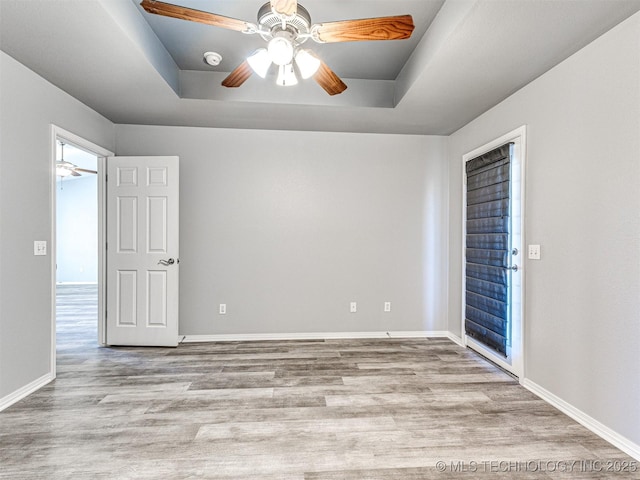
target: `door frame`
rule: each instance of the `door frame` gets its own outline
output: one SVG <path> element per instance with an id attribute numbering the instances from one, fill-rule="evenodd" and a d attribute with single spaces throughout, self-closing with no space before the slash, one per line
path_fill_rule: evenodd
<path id="1" fill-rule="evenodd" d="M 526 145 L 526 125 L 523 125 L 467 153 L 462 156 L 462 198 L 462 277 L 461 292 L 462 296 L 461 329 L 461 336 L 463 345 L 474 350 L 514 375 L 522 382 L 525 374 L 524 356 L 525 294 L 525 244 L 525 171 L 527 150 Z M 520 283 L 517 289 L 512 287 L 511 322 L 511 348 L 509 360 L 503 360 L 494 352 L 479 342 L 466 335 L 465 322 L 466 289 L 465 285 L 466 271 L 466 205 L 467 201 L 466 182 L 466 162 L 509 142 L 514 142 L 514 153 L 512 162 L 515 172 L 519 171 L 520 197 L 513 202 L 519 205 L 520 256 L 518 262 Z"/>
<path id="2" fill-rule="evenodd" d="M 51 370 L 52 378 L 56 378 L 56 286 L 57 274 L 56 270 L 57 256 L 56 233 L 57 227 L 57 190 L 55 166 L 57 154 L 57 141 L 61 140 L 97 157 L 97 166 L 98 216 L 98 334 L 98 343 L 104 347 L 106 338 L 105 323 L 106 275 L 105 263 L 106 259 L 106 187 L 105 183 L 106 175 L 106 158 L 115 154 L 102 147 L 56 125 L 51 123 L 50 134 L 50 200 L 51 210 L 50 214 L 51 228 L 50 256 L 51 260 Z"/>

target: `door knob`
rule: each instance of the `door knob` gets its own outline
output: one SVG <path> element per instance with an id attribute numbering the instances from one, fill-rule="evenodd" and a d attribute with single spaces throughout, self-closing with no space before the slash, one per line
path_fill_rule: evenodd
<path id="1" fill-rule="evenodd" d="M 162 259 L 157 263 L 165 266 L 173 265 L 175 262 L 176 261 L 172 258 L 169 258 L 171 259 L 166 260 Z"/>

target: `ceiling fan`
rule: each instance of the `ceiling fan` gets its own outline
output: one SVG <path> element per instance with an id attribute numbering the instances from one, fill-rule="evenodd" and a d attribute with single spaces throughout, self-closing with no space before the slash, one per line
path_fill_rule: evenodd
<path id="1" fill-rule="evenodd" d="M 296 70 L 303 79 L 312 78 L 330 95 L 340 94 L 347 88 L 346 84 L 319 58 L 311 50 L 302 48 L 303 44 L 310 39 L 318 43 L 327 43 L 380 40 L 397 40 L 409 38 L 414 30 L 414 24 L 411 15 L 405 15 L 349 20 L 312 24 L 309 12 L 295 0 L 270 0 L 259 9 L 256 24 L 233 18 L 153 0 L 142 0 L 141 6 L 149 13 L 201 23 L 237 31 L 247 34 L 259 34 L 268 44 L 266 48 L 259 48 L 237 67 L 223 80 L 222 85 L 226 87 L 240 87 L 254 72 L 264 79 L 273 63 L 278 67 L 277 84 L 283 86 L 298 84 Z"/>
<path id="2" fill-rule="evenodd" d="M 97 171 L 88 169 L 81 168 L 71 163 L 64 160 L 64 148 L 65 144 L 63 142 L 59 142 L 61 146 L 61 159 L 56 161 L 56 175 L 61 177 L 74 176 L 81 176 L 82 173 L 86 173 L 97 174 Z"/>

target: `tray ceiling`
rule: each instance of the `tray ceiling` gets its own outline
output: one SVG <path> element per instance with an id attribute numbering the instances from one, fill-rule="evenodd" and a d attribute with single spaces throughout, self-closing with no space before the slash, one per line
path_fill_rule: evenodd
<path id="1" fill-rule="evenodd" d="M 314 22 L 404 14 L 412 14 L 417 27 L 410 40 L 311 45 L 349 87 L 344 93 L 330 98 L 314 81 L 305 81 L 294 87 L 279 87 L 254 75 L 240 88 L 228 89 L 219 85 L 223 78 L 261 43 L 261 38 L 190 22 L 146 14 L 134 0 L 0 0 L 0 49 L 115 123 L 178 125 L 212 127 L 421 134 L 450 134 L 639 10 L 640 0 L 557 0 L 553 1 L 519 0 L 309 0 L 301 2 L 309 11 Z M 262 0 L 181 0 L 178 4 L 254 22 Z M 224 56 L 218 68 L 203 63 L 203 53 L 212 50 Z"/>

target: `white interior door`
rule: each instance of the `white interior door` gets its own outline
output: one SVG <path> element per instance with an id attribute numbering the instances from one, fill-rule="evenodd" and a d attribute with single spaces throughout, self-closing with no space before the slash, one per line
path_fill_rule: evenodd
<path id="1" fill-rule="evenodd" d="M 179 166 L 178 157 L 108 157 L 107 162 L 107 331 L 106 339 L 108 345 L 177 346 L 178 338 L 179 248 Z"/>

